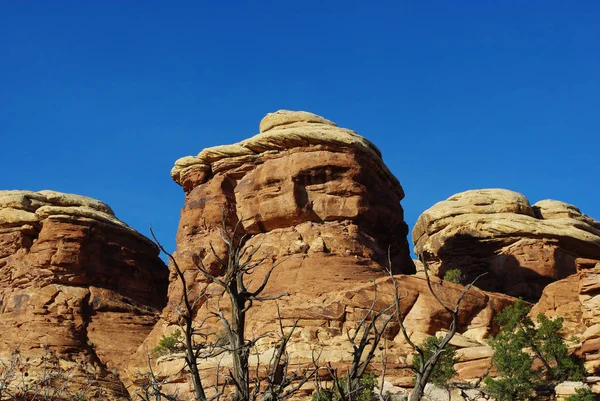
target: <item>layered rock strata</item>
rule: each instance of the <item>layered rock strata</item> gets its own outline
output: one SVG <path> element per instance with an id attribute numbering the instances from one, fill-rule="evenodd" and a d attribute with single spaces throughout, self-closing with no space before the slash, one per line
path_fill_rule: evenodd
<path id="1" fill-rule="evenodd" d="M 330 291 L 315 297 L 293 293 L 274 302 L 265 302 L 249 311 L 246 331 L 248 338 L 256 338 L 265 334 L 269 334 L 258 341 L 250 359 L 250 365 L 267 364 L 280 340 L 277 316 L 279 307 L 283 327 L 286 332 L 296 324 L 296 329 L 287 349 L 291 366 L 304 368 L 311 365 L 313 356 L 318 355 L 321 366 L 329 363 L 342 372 L 348 367 L 352 344 L 348 341 L 347 332 L 352 333 L 374 304 L 374 310 L 379 311 L 394 304 L 394 288 L 390 278 L 384 277 L 370 283 L 350 284 L 343 290 Z M 456 367 L 460 380 L 479 379 L 491 365 L 491 349 L 485 341 L 497 328 L 493 321 L 494 316 L 505 307 L 515 302 L 513 297 L 473 289 L 465 297 L 459 310 L 459 332 L 451 343 L 458 348 L 459 361 Z M 397 275 L 396 279 L 400 294 L 402 317 L 412 341 L 421 344 L 429 335 L 443 335 L 448 328 L 451 317 L 430 293 L 425 278 L 412 275 Z M 397 320 L 393 319 L 386 330 L 381 346 L 386 346 L 386 380 L 396 386 L 413 387 L 412 370 L 405 368 L 414 350 L 406 342 Z M 182 394 L 191 391 L 184 368 L 184 353 L 176 353 L 158 358 L 156 370 L 169 379 L 169 383 L 164 386 L 165 390 Z M 225 375 L 232 366 L 232 360 L 227 354 L 200 362 L 200 367 L 207 387 L 214 383 L 217 367 Z M 465 287 L 434 278 L 432 287 L 446 305 L 454 305 Z M 216 303 L 227 316 L 230 310 L 222 299 L 223 292 L 211 292 L 212 300 L 199 311 L 197 321 L 205 321 L 209 316 L 209 310 L 216 311 Z M 220 323 L 209 319 L 204 329 L 217 334 L 223 330 Z M 379 352 L 370 369 L 381 375 L 382 356 Z M 315 388 L 309 383 L 303 387 L 301 395 L 310 396 Z M 160 328 L 161 333 L 169 333 L 177 328 L 165 322 Z M 159 338 L 154 338 L 152 343 L 156 344 Z"/>
<path id="2" fill-rule="evenodd" d="M 273 264 L 277 264 L 263 295 L 290 294 L 274 302 L 265 302 L 248 310 L 247 338 L 278 332 L 277 304 L 287 330 L 298 320 L 298 327 L 289 348 L 290 358 L 301 363 L 309 363 L 314 348 L 322 349 L 321 360 L 345 368 L 351 348 L 346 336 L 347 330 L 353 330 L 372 304 L 375 295 L 373 279 L 377 287 L 377 309 L 393 305 L 392 287 L 385 271 L 389 255 L 400 286 L 405 321 L 414 340 L 419 341 L 448 327 L 449 317 L 431 295 L 422 276 L 404 276 L 399 273 L 415 273 L 406 240 L 407 230 L 400 202 L 404 195 L 400 184 L 383 163 L 379 150 L 366 139 L 323 118 L 307 112 L 280 111 L 268 115 L 261 121 L 259 134 L 237 144 L 211 148 L 177 161 L 170 175 L 185 190 L 185 203 L 182 210 L 174 257 L 185 275 L 191 295 L 208 294 L 208 298 L 198 297 L 196 321 L 218 337 L 220 325 L 211 314 L 218 306 L 226 315 L 229 311 L 222 289 L 206 281 L 195 265 L 194 258 L 215 275 L 221 274 L 218 261 L 227 257 L 220 231 L 224 220 L 230 229 L 239 222 L 240 230 L 249 237 L 246 246 L 260 247 L 254 258 L 265 262 L 252 276 L 255 286 Z M 484 347 L 483 340 L 494 330 L 493 317 L 496 312 L 514 301 L 511 297 L 475 290 L 466 297 L 461 310 L 460 332 L 464 348 Z M 390 345 L 388 371 L 396 384 L 412 385 L 411 372 L 401 367 L 410 351 L 396 323 L 389 326 L 386 338 Z M 161 336 L 177 330 L 178 314 L 175 309 L 182 299 L 182 283 L 172 273 L 168 307 L 142 348 L 151 349 L 157 345 Z M 171 380 L 165 388 L 182 393 L 191 390 L 185 378 L 182 355 L 175 354 L 159 358 L 157 369 Z M 461 360 L 461 377 L 475 377 L 489 367 L 489 352 L 475 349 L 465 352 Z M 461 286 L 437 282 L 433 285 L 445 301 L 454 302 L 462 290 Z M 273 334 L 258 342 L 259 361 L 268 361 L 277 338 Z M 226 369 L 230 362 L 226 357 L 202 362 L 201 367 L 209 384 L 217 364 Z M 132 365 L 132 369 L 145 361 L 141 347 Z"/>
<path id="3" fill-rule="evenodd" d="M 404 195 L 402 187 L 383 162 L 377 147 L 351 130 L 340 128 L 330 121 L 308 112 L 279 111 L 267 115 L 260 123 L 260 133 L 237 144 L 204 149 L 198 155 L 180 158 L 171 172 L 173 179 L 183 187 L 186 193 L 185 204 L 181 212 L 175 256 L 181 268 L 195 279 L 197 275 L 192 256 L 201 255 L 204 265 L 213 271 L 219 268 L 209 248 L 211 243 L 222 257 L 225 251 L 219 233 L 224 215 L 231 226 L 240 220 L 244 233 L 252 236 L 252 241 L 262 244 L 260 254 L 267 255 L 275 262 L 285 261 L 271 280 L 272 288 L 301 293 L 309 288 L 312 296 L 347 286 L 349 282 L 361 282 L 380 275 L 390 250 L 394 272 L 414 273 L 414 266 L 410 258 L 406 236 L 408 232 L 400 202 Z M 176 280 L 170 290 L 170 299 L 180 299 Z"/>
<path id="4" fill-rule="evenodd" d="M 583 359 L 586 370 L 591 374 L 600 375 L 600 260 L 584 259 L 576 259 L 577 273 L 549 285 L 544 290 L 542 296 L 531 312 L 532 318 L 542 313 L 551 318 L 563 317 L 563 333 L 578 356 Z"/>
<path id="5" fill-rule="evenodd" d="M 600 222 L 583 214 L 574 206 L 554 200 L 543 200 L 532 205 L 522 194 L 502 189 L 483 189 L 462 192 L 436 204 L 424 212 L 418 219 L 412 233 L 415 252 L 430 270 L 442 276 L 450 269 L 460 269 L 464 274 L 464 281 L 470 281 L 483 272 L 487 274 L 476 283 L 481 288 L 491 291 L 497 291 L 534 301 L 539 298 L 545 286 L 552 282 L 576 273 L 576 258 L 591 258 L 600 259 Z"/>
<path id="6" fill-rule="evenodd" d="M 69 386 L 74 387 L 88 386 L 92 395 L 112 399 L 121 396 L 124 390 L 118 375 L 126 360 L 123 356 L 134 352 L 157 321 L 159 311 L 166 303 L 166 288 L 168 281 L 168 270 L 158 256 L 158 249 L 152 242 L 116 218 L 110 207 L 104 203 L 87 197 L 48 191 L 0 191 L 0 333 L 0 357 L 6 361 L 17 348 L 28 370 L 27 379 L 33 383 L 43 374 L 44 365 L 50 354 L 59 360 L 62 367 L 68 370 Z"/>

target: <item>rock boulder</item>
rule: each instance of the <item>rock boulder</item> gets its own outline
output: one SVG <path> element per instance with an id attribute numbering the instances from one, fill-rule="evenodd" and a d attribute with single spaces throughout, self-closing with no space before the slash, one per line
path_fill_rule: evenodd
<path id="1" fill-rule="evenodd" d="M 551 318 L 563 317 L 563 334 L 577 355 L 584 360 L 584 366 L 590 374 L 600 374 L 600 260 L 576 259 L 577 273 L 547 286 L 544 290 L 542 296 L 531 312 L 532 318 L 542 313 Z"/>
<path id="2" fill-rule="evenodd" d="M 559 201 L 545 200 L 531 205 L 522 194 L 500 189 L 470 190 L 454 195 L 426 210 L 419 218 L 413 230 L 414 251 L 430 270 L 441 276 L 451 269 L 458 269 L 463 272 L 465 281 L 469 281 L 482 273 L 488 273 L 476 283 L 481 288 L 491 291 L 497 291 L 534 301 L 538 299 L 546 285 L 576 273 L 576 258 L 600 258 L 600 222 L 581 213 L 576 207 Z"/>
<path id="3" fill-rule="evenodd" d="M 0 358 L 7 360 L 16 348 L 28 363 L 28 379 L 33 380 L 42 374 L 43 362 L 51 354 L 68 367 L 72 387 L 90 385 L 96 397 L 104 389 L 103 397 L 110 399 L 118 397 L 123 393 L 123 385 L 117 376 L 127 360 L 123 356 L 134 352 L 158 320 L 158 312 L 166 303 L 166 288 L 168 281 L 168 270 L 158 256 L 158 249 L 152 242 L 116 218 L 109 206 L 92 198 L 49 191 L 0 191 L 0 333 Z"/>

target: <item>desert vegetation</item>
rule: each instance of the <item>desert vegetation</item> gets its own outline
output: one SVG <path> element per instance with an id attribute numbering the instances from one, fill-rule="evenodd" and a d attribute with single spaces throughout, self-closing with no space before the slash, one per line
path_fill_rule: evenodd
<path id="1" fill-rule="evenodd" d="M 246 279 L 265 259 L 252 260 L 257 248 L 246 248 L 244 238 L 224 222 L 221 235 L 228 248 L 228 258 L 220 261 L 223 268 L 221 277 L 214 276 L 196 259 L 197 268 L 212 282 L 224 287 L 231 303 L 235 305 L 227 315 L 218 305 L 212 314 L 221 324 L 216 336 L 208 334 L 206 322 L 196 323 L 193 316 L 199 297 L 185 291 L 178 311 L 181 317 L 181 328 L 161 337 L 159 343 L 148 355 L 148 369 L 138 375 L 136 389 L 123 394 L 123 399 L 135 401 L 184 401 L 185 396 L 162 391 L 167 379 L 154 371 L 152 359 L 183 353 L 187 371 L 191 379 L 195 401 L 235 400 L 240 401 L 265 401 L 291 399 L 309 380 L 315 383 L 312 401 L 354 401 L 387 400 L 391 397 L 384 394 L 374 368 L 375 355 L 385 353 L 383 334 L 392 321 L 398 322 L 408 344 L 415 350 L 411 365 L 405 366 L 414 372 L 414 388 L 410 396 L 411 401 L 426 399 L 425 387 L 429 383 L 449 389 L 456 385 L 455 376 L 456 350 L 449 344 L 457 330 L 460 304 L 467 292 L 475 285 L 475 281 L 468 284 L 454 305 L 446 305 L 438 295 L 431 284 L 433 280 L 426 271 L 428 287 L 434 297 L 453 318 L 444 337 L 429 336 L 422 344 L 414 344 L 404 324 L 401 312 L 402 292 L 391 272 L 390 277 L 394 285 L 394 304 L 377 310 L 377 287 L 374 283 L 373 304 L 354 330 L 346 333 L 353 350 L 348 368 L 341 372 L 315 353 L 312 363 L 294 366 L 287 352 L 287 346 L 296 328 L 297 320 L 291 328 L 284 326 L 279 316 L 279 343 L 270 361 L 263 364 L 264 373 L 260 375 L 258 366 L 250 366 L 249 359 L 257 340 L 248 338 L 243 331 L 246 313 L 254 302 L 275 301 L 286 294 L 264 297 L 260 296 L 276 266 L 272 265 L 255 290 L 248 290 Z M 535 400 L 538 393 L 546 393 L 562 380 L 580 380 L 585 373 L 580 363 L 569 354 L 566 342 L 561 336 L 562 318 L 550 319 L 540 314 L 535 323 L 529 316 L 530 310 L 522 300 L 505 309 L 495 318 L 501 329 L 490 341 L 495 353 L 490 368 L 497 372 L 497 377 L 487 376 L 475 385 L 482 393 L 500 401 Z M 48 348 L 42 360 L 43 375 L 28 379 L 29 361 L 16 349 L 10 359 L 0 362 L 0 400 L 30 401 L 73 400 L 102 400 L 104 396 L 98 389 L 97 375 L 89 372 L 87 381 L 75 384 L 70 370 L 74 369 Z M 216 367 L 214 383 L 206 387 L 197 368 L 204 360 L 221 354 L 231 355 L 234 362 L 228 372 Z M 584 386 L 566 401 L 592 401 L 597 396 Z M 167 254 L 186 290 L 185 276 L 171 254 Z M 385 359 L 382 358 L 383 367 L 381 371 L 385 377 Z"/>
<path id="2" fill-rule="evenodd" d="M 174 257 L 157 241 L 161 250 L 167 254 L 185 291 L 177 310 L 180 316 L 180 328 L 162 336 L 158 344 L 148 355 L 147 370 L 138 375 L 136 388 L 123 395 L 123 399 L 143 401 L 177 401 L 186 399 L 184 395 L 165 392 L 162 385 L 169 379 L 154 371 L 152 360 L 174 354 L 184 353 L 186 371 L 190 377 L 195 401 L 217 401 L 223 399 L 239 401 L 266 401 L 291 399 L 309 380 L 315 383 L 312 401 L 354 401 L 387 400 L 391 397 L 383 393 L 381 384 L 385 376 L 385 359 L 382 358 L 381 380 L 375 375 L 374 362 L 376 354 L 385 353 L 384 333 L 392 321 L 397 323 L 407 342 L 414 350 L 411 364 L 405 367 L 413 371 L 414 387 L 410 395 L 411 401 L 427 398 L 425 391 L 428 382 L 447 390 L 454 386 L 456 350 L 449 344 L 457 331 L 460 303 L 477 280 L 468 284 L 453 305 L 447 305 L 432 287 L 432 280 L 426 268 L 425 273 L 429 291 L 452 318 L 447 333 L 442 337 L 430 336 L 421 344 L 414 343 L 405 327 L 401 311 L 402 291 L 390 269 L 388 270 L 394 289 L 394 304 L 377 309 L 377 285 L 373 290 L 373 303 L 355 329 L 346 333 L 352 352 L 348 368 L 341 371 L 315 353 L 311 364 L 294 365 L 286 349 L 299 321 L 285 328 L 279 315 L 279 342 L 270 360 L 263 364 L 261 374 L 259 366 L 250 366 L 249 359 L 257 342 L 257 338 L 247 338 L 245 331 L 246 313 L 256 302 L 275 301 L 288 294 L 261 296 L 277 264 L 273 264 L 252 291 L 248 289 L 248 279 L 266 258 L 252 259 L 260 247 L 246 246 L 245 236 L 238 233 L 238 224 L 230 229 L 224 218 L 221 235 L 227 249 L 227 259 L 219 259 L 222 275 L 213 276 L 198 258 L 193 259 L 197 269 L 212 283 L 223 287 L 231 305 L 227 314 L 217 301 L 209 315 L 219 322 L 219 328 L 209 327 L 205 320 L 198 323 L 193 319 L 199 301 L 208 302 L 208 294 L 193 294 L 189 292 L 185 277 Z M 535 323 L 528 315 L 530 309 L 520 301 L 503 310 L 496 318 L 501 330 L 489 341 L 495 352 L 488 373 L 494 369 L 498 376 L 483 378 L 475 385 L 482 393 L 500 401 L 532 400 L 561 381 L 581 379 L 584 374 L 581 364 L 569 354 L 565 340 L 561 336 L 562 318 L 550 319 L 540 314 Z M 0 364 L 0 400 L 30 401 L 73 400 L 102 400 L 103 393 L 90 385 L 96 376 L 90 372 L 86 382 L 74 383 L 68 366 L 48 348 L 42 361 L 43 375 L 28 379 L 28 363 L 16 348 L 11 358 Z M 210 386 L 205 386 L 198 367 L 204 360 L 223 354 L 231 355 L 234 364 L 227 371 L 217 366 L 214 373 L 215 377 Z M 567 401 L 591 401 L 596 396 L 587 388 L 580 388 Z M 449 271 L 444 279 L 451 282 L 460 281 L 460 271 Z"/>
<path id="3" fill-rule="evenodd" d="M 490 341 L 494 350 L 493 365 L 499 374 L 498 378 L 487 377 L 485 381 L 488 392 L 500 401 L 512 401 L 532 398 L 537 391 L 552 388 L 561 381 L 568 380 L 581 380 L 585 373 L 580 363 L 569 355 L 567 346 L 560 333 L 563 318 L 549 319 L 542 314 L 538 315 L 536 325 L 529 316 L 530 309 L 521 300 L 513 305 L 504 309 L 496 319 L 501 325 L 500 332 Z"/>
<path id="4" fill-rule="evenodd" d="M 103 389 L 101 375 L 96 372 L 88 371 L 85 365 L 63 358 L 55 353 L 49 346 L 45 345 L 43 354 L 40 359 L 33 360 L 16 348 L 9 359 L 0 360 L 0 400 L 23 401 L 70 401 L 103 400 L 105 396 Z M 80 374 L 75 375 L 81 371 L 85 372 L 83 381 Z M 34 370 L 37 374 L 31 374 Z M 127 392 L 123 391 L 124 397 Z"/>
<path id="5" fill-rule="evenodd" d="M 248 279 L 267 258 L 253 259 L 261 246 L 246 246 L 246 236 L 239 233 L 239 222 L 233 227 L 229 227 L 223 214 L 221 237 L 227 248 L 227 258 L 220 259 L 211 244 L 211 250 L 221 266 L 221 276 L 212 275 L 199 258 L 194 258 L 195 266 L 209 282 L 223 287 L 231 306 L 228 315 L 221 309 L 220 302 L 212 304 L 215 309 L 209 313 L 219 321 L 226 341 L 216 340 L 205 333 L 204 321 L 199 326 L 192 318 L 197 300 L 209 295 L 193 296 L 187 291 L 186 278 L 172 255 L 157 241 L 161 250 L 167 254 L 184 288 L 183 297 L 179 311 L 182 321 L 181 330 L 162 337 L 154 355 L 184 350 L 186 365 L 192 380 L 196 401 L 227 399 L 239 401 L 254 400 L 279 400 L 291 398 L 309 379 L 315 382 L 314 400 L 334 400 L 349 401 L 385 398 L 382 392 L 377 392 L 377 381 L 372 369 L 375 356 L 383 346 L 382 337 L 391 321 L 397 322 L 407 342 L 414 350 L 413 363 L 406 366 L 414 373 L 414 388 L 410 396 L 411 401 L 420 400 L 425 394 L 426 384 L 431 383 L 441 387 L 449 387 L 455 374 L 454 365 L 457 361 L 454 348 L 449 344 L 458 329 L 460 304 L 479 277 L 470 282 L 452 305 L 447 305 L 432 287 L 432 279 L 425 268 L 425 275 L 429 290 L 434 298 L 452 318 L 446 334 L 442 337 L 431 336 L 422 344 L 415 344 L 408 333 L 401 311 L 402 290 L 397 283 L 390 267 L 388 271 L 394 288 L 394 305 L 377 309 L 377 285 L 373 290 L 373 303 L 355 329 L 346 333 L 352 352 L 348 368 L 342 372 L 315 354 L 311 366 L 298 367 L 290 373 L 291 363 L 286 348 L 298 322 L 286 331 L 280 318 L 280 342 L 271 360 L 266 364 L 266 374 L 253 373 L 248 359 L 258 339 L 247 339 L 244 329 L 247 311 L 257 302 L 274 301 L 288 294 L 261 296 L 277 264 L 273 264 L 252 291 L 248 289 Z M 232 356 L 233 367 L 223 375 L 217 368 L 214 388 L 209 393 L 203 383 L 197 366 L 205 359 L 226 353 Z M 557 328 L 555 321 L 545 320 L 538 336 L 547 340 L 541 346 L 548 355 L 561 355 L 555 362 L 566 366 L 568 356 L 559 345 L 563 343 L 550 336 L 550 331 Z M 512 337 L 520 335 L 505 317 L 514 315 L 514 310 L 525 311 L 520 303 L 497 318 L 504 326 L 497 338 L 492 341 L 498 348 L 507 349 L 501 341 L 511 341 Z M 494 380 L 487 378 L 488 394 L 510 394 L 503 389 L 495 390 L 507 384 L 506 378 Z M 444 279 L 450 282 L 460 282 L 460 271 L 450 271 Z M 521 312 L 519 322 L 532 331 L 532 327 Z M 328 385 L 324 385 L 320 372 L 326 372 Z M 569 378 L 575 377 L 570 373 L 559 377 Z M 559 374 L 552 370 L 547 374 Z"/>
<path id="6" fill-rule="evenodd" d="M 394 325 L 411 349 L 412 356 L 401 368 L 412 372 L 414 385 L 409 400 L 416 401 L 428 396 L 426 389 L 431 384 L 447 390 L 468 387 L 500 401 L 535 399 L 540 394 L 551 394 L 555 385 L 566 380 L 579 380 L 585 375 L 581 364 L 570 355 L 566 342 L 561 335 L 563 318 L 550 319 L 541 314 L 533 322 L 528 305 L 521 301 L 507 308 L 495 318 L 499 331 L 489 340 L 494 352 L 491 365 L 477 382 L 464 384 L 458 381 L 455 366 L 459 360 L 451 341 L 459 331 L 462 304 L 484 274 L 468 280 L 459 268 L 446 270 L 443 280 L 433 275 L 425 262 L 422 293 L 426 291 L 447 325 L 433 336 L 417 340 L 405 323 L 409 288 L 403 288 L 401 276 L 395 273 L 389 253 L 386 271 L 379 275 L 391 284 L 386 287 L 381 280 L 372 282 L 370 306 L 365 303 L 359 305 L 360 317 L 353 328 L 340 328 L 350 351 L 341 365 L 321 357 L 324 351 L 316 341 L 311 361 L 294 361 L 288 348 L 298 328 L 299 319 L 284 321 L 277 306 L 277 315 L 273 316 L 278 325 L 272 332 L 251 336 L 247 329 L 249 312 L 263 303 L 275 303 L 289 296 L 286 292 L 270 293 L 265 291 L 274 273 L 285 260 L 272 258 L 261 250 L 262 243 L 253 241 L 242 227 L 242 220 L 228 221 L 223 213 L 222 225 L 217 227 L 221 243 L 209 245 L 208 250 L 217 261 L 217 268 L 205 266 L 201 255 L 190 256 L 197 276 L 188 276 L 173 255 L 154 237 L 157 245 L 168 258 L 176 281 L 182 290 L 181 298 L 171 304 L 177 315 L 176 320 L 147 353 L 147 362 L 134 379 L 132 386 L 122 392 L 121 398 L 139 401 L 173 401 L 191 399 L 187 390 L 174 391 L 168 387 L 173 378 L 160 372 L 158 360 L 168 358 L 183 360 L 185 365 L 177 374 L 189 380 L 193 399 L 197 401 L 264 401 L 311 397 L 316 401 L 358 401 L 391 399 L 392 395 L 383 390 L 386 373 L 386 333 Z M 0 361 L 0 400 L 69 400 L 116 399 L 114 388 L 109 394 L 103 390 L 108 376 L 116 377 L 119 371 L 95 370 L 85 363 L 80 365 L 69 356 L 57 354 L 47 345 L 44 356 L 34 361 L 17 347 L 10 357 Z M 259 355 L 258 345 L 266 336 L 275 339 L 268 359 L 250 361 L 251 357 Z M 572 395 L 570 401 L 585 401 L 595 396 L 585 386 Z M 228 357 L 229 363 L 201 370 L 206 361 Z M 87 337 L 84 342 L 92 350 L 96 345 Z M 221 288 L 217 296 L 209 288 Z M 198 281 L 209 284 L 203 287 L 196 286 Z M 452 288 L 452 297 L 444 293 Z M 217 245 L 226 252 L 216 252 Z"/>

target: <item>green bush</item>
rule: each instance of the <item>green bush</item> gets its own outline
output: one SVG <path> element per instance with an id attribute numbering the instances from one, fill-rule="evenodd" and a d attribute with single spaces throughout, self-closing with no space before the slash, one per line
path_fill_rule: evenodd
<path id="1" fill-rule="evenodd" d="M 330 388 L 322 388 L 319 390 L 314 392 L 312 396 L 312 401 L 332 401 L 334 396 L 334 391 Z M 339 397 L 339 392 L 338 395 Z"/>
<path id="2" fill-rule="evenodd" d="M 375 375 L 372 373 L 368 373 L 359 379 L 359 389 L 355 393 L 352 398 L 353 401 L 372 401 L 376 399 L 375 387 L 376 383 Z M 335 385 L 331 388 L 323 388 L 313 394 L 312 401 L 341 401 L 342 398 L 338 389 Z M 348 378 L 345 376 L 339 380 L 339 384 L 345 392 L 347 391 L 348 385 Z"/>
<path id="3" fill-rule="evenodd" d="M 545 358 L 552 363 L 551 369 L 547 374 L 551 379 L 558 380 L 580 380 L 584 377 L 585 372 L 580 362 L 570 357 L 567 346 L 565 342 L 559 333 L 562 328 L 563 317 L 558 317 L 553 320 L 540 313 L 537 317 L 538 328 L 535 337 L 535 342 L 539 344 L 540 351 Z"/>
<path id="4" fill-rule="evenodd" d="M 500 377 L 495 379 L 489 377 L 484 379 L 489 391 L 498 401 L 524 400 L 533 396 L 537 387 L 547 382 L 554 383 L 565 380 L 578 380 L 582 378 L 584 372 L 582 366 L 570 357 L 566 345 L 559 332 L 562 328 L 562 318 L 550 319 L 540 313 L 537 318 L 538 326 L 536 326 L 528 315 L 530 308 L 525 305 L 524 301 L 520 300 L 513 305 L 506 308 L 497 316 L 496 320 L 501 326 L 499 333 L 490 343 L 494 350 L 492 363 L 496 368 Z M 533 365 L 537 359 L 543 366 L 534 370 Z"/>
<path id="5" fill-rule="evenodd" d="M 534 381 L 528 376 L 512 375 L 509 377 L 505 377 L 497 379 L 492 379 L 488 376 L 485 380 L 488 392 L 498 401 L 511 401 L 526 400 L 531 398 L 535 391 L 534 386 Z"/>
<path id="6" fill-rule="evenodd" d="M 443 279 L 446 281 L 458 284 L 460 284 L 462 280 L 462 272 L 458 269 L 452 269 L 445 272 Z"/>
<path id="7" fill-rule="evenodd" d="M 576 390 L 576 394 L 572 395 L 567 398 L 566 397 L 566 401 L 597 401 L 598 399 L 597 395 L 593 393 L 591 389 L 588 387 L 585 387 L 581 388 L 577 388 Z"/>
<path id="8" fill-rule="evenodd" d="M 456 356 L 456 349 L 448 344 L 444 347 L 444 351 L 434 368 L 428 381 L 443 388 L 456 373 L 454 365 L 458 360 Z M 434 336 L 429 336 L 421 346 L 424 354 L 424 360 L 426 361 L 432 356 L 439 345 L 440 340 Z M 413 355 L 413 368 L 420 371 L 421 365 L 420 355 L 417 353 Z"/>
<path id="9" fill-rule="evenodd" d="M 159 341 L 159 345 L 154 348 L 152 354 L 155 358 L 156 357 L 167 355 L 181 350 L 183 346 L 182 337 L 182 333 L 179 329 L 168 335 L 163 335 Z"/>

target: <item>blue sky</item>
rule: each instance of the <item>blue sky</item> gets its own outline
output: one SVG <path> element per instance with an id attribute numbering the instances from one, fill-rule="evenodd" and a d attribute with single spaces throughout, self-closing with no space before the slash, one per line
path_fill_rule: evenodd
<path id="1" fill-rule="evenodd" d="M 268 112 L 285 109 L 312 111 L 366 136 L 382 149 L 385 161 L 405 188 L 404 210 L 411 228 L 421 211 L 459 191 L 496 186 L 522 192 L 533 202 L 550 197 L 577 205 L 585 213 L 600 220 L 600 138 L 600 3 L 593 1 L 378 1 L 348 1 L 290 2 L 255 1 L 141 2 L 1 1 L 0 5 L 0 135 L 2 147 L 0 189 L 49 189 L 87 195 L 109 203 L 120 218 L 146 235 L 150 222 L 165 244 L 172 249 L 184 192 L 170 180 L 169 171 L 176 159 L 214 145 L 237 142 L 258 132 L 258 122 Z"/>

